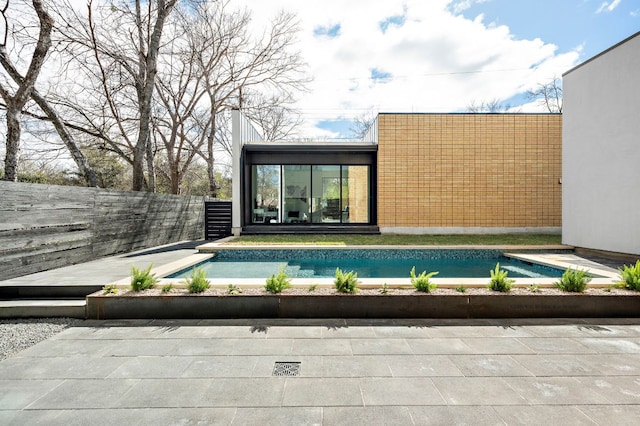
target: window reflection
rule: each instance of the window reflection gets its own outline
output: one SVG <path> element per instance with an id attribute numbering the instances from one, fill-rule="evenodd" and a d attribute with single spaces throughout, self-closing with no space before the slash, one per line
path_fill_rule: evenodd
<path id="1" fill-rule="evenodd" d="M 252 214 L 251 223 L 256 224 L 287 223 L 313 223 L 336 224 L 351 223 L 368 224 L 370 219 L 370 167 L 365 165 L 360 166 L 338 165 L 253 165 L 252 169 Z"/>

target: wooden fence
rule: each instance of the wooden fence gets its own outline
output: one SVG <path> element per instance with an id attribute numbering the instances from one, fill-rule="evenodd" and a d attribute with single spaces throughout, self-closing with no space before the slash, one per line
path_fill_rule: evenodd
<path id="1" fill-rule="evenodd" d="M 2 280 L 111 255 L 180 241 L 202 239 L 204 226 L 204 197 L 113 191 L 100 189 L 5 182 L 0 181 L 0 280 Z"/>

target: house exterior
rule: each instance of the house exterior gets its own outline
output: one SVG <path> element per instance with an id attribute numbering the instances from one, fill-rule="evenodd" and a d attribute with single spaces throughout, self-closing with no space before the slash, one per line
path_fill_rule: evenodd
<path id="1" fill-rule="evenodd" d="M 561 232 L 561 151 L 562 117 L 558 114 L 418 114 L 380 113 L 362 142 L 350 143 L 285 143 L 263 142 L 238 110 L 233 113 L 233 169 L 234 201 L 233 226 L 234 234 L 247 233 L 318 232 L 451 233 Z"/>
<path id="2" fill-rule="evenodd" d="M 562 238 L 564 243 L 578 247 L 630 254 L 640 255 L 640 72 L 640 31 L 639 32 L 563 74 L 564 115 L 563 138 L 563 188 L 562 197 L 563 213 Z"/>

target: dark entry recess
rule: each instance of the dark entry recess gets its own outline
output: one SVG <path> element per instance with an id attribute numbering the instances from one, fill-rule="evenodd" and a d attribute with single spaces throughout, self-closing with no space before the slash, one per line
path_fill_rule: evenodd
<path id="1" fill-rule="evenodd" d="M 232 235 L 231 227 L 232 221 L 232 201 L 211 201 L 209 202 L 205 202 L 205 240 L 213 240 L 223 238 Z"/>

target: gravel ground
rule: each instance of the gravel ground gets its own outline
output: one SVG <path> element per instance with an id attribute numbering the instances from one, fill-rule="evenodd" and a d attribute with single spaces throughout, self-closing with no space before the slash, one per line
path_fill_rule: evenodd
<path id="1" fill-rule="evenodd" d="M 80 320 L 68 318 L 21 318 L 19 319 L 0 319 L 0 360 L 7 358 L 42 341 L 47 339 L 78 322 Z"/>

